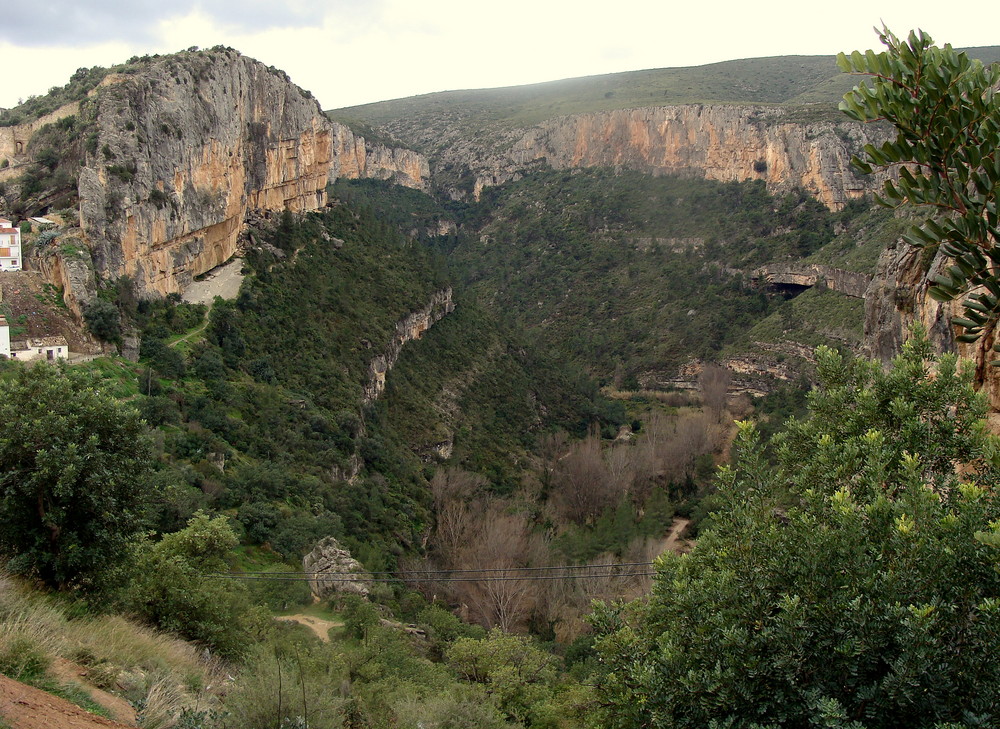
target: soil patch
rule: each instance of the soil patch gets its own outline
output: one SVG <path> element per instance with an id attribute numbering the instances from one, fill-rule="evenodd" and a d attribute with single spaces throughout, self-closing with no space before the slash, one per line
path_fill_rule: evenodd
<path id="1" fill-rule="evenodd" d="M 183 300 L 189 303 L 199 303 L 209 305 L 214 301 L 215 296 L 220 296 L 224 299 L 233 299 L 237 296 L 244 277 L 242 273 L 242 259 L 236 258 L 229 262 L 217 267 L 206 274 L 202 280 L 192 282 L 184 292 L 182 296 Z"/>
<path id="2" fill-rule="evenodd" d="M 296 615 L 281 616 L 276 619 L 280 620 L 294 622 L 301 624 L 309 628 L 325 642 L 329 642 L 329 637 L 328 633 L 331 628 L 344 626 L 342 622 L 331 621 L 307 615 L 300 614 Z"/>
<path id="3" fill-rule="evenodd" d="M 50 337 L 61 336 L 66 339 L 71 353 L 97 354 L 102 348 L 82 332 L 70 312 L 62 304 L 61 293 L 53 287 L 46 285 L 39 273 L 32 271 L 0 272 L 0 311 L 6 310 L 9 314 L 8 323 L 11 328 L 11 340 L 22 340 L 28 337 Z"/>
<path id="4" fill-rule="evenodd" d="M 674 520 L 668 533 L 658 544 L 655 554 L 658 555 L 668 552 L 672 552 L 680 554 L 686 553 L 690 551 L 691 545 L 688 541 L 681 538 L 681 535 L 690 523 L 690 519 L 678 517 Z"/>
<path id="5" fill-rule="evenodd" d="M 131 729 L 129 725 L 106 719 L 88 712 L 69 702 L 37 689 L 0 675 L 0 717 L 14 729 Z"/>

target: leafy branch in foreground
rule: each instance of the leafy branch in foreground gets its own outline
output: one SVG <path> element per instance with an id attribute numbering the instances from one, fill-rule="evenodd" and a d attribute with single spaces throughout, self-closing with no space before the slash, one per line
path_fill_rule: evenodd
<path id="1" fill-rule="evenodd" d="M 852 165 L 868 175 L 875 167 L 898 168 L 898 181 L 886 181 L 879 203 L 894 208 L 906 204 L 933 208 L 936 212 L 903 236 L 912 245 L 940 251 L 954 260 L 942 275 L 933 276 L 930 295 L 943 303 L 964 296 L 963 315 L 952 320 L 962 331 L 957 340 L 971 343 L 992 332 L 1000 315 L 1000 234 L 998 230 L 997 201 L 1000 191 L 1000 107 L 996 90 L 1000 82 L 1000 64 L 988 67 L 947 45 L 938 48 L 924 31 L 912 31 L 904 43 L 883 26 L 878 36 L 888 50 L 876 54 L 873 50 L 837 56 L 841 70 L 871 75 L 871 86 L 863 82 L 846 95 L 839 108 L 853 119 L 864 122 L 884 120 L 896 126 L 896 137 L 880 146 L 865 146 L 865 159 L 853 158 Z"/>
<path id="2" fill-rule="evenodd" d="M 950 354 L 934 361 L 924 334 L 910 340 L 888 371 L 876 362 L 848 359 L 828 348 L 817 349 L 818 388 L 810 394 L 810 415 L 764 445 L 751 422 L 741 423 L 732 466 L 720 470 L 719 493 L 722 507 L 688 556 L 662 555 L 650 600 L 626 605 L 597 605 L 593 619 L 599 635 L 596 648 L 605 670 L 597 686 L 604 709 L 600 725 L 617 729 L 822 726 L 855 729 L 991 725 L 1000 710 L 1000 666 L 990 658 L 1000 650 L 1000 500 L 997 488 L 997 439 L 984 431 L 985 400 L 971 388 L 971 371 Z"/>

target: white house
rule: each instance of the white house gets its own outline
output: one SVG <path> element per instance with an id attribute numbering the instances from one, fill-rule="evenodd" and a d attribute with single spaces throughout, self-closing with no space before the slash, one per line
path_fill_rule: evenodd
<path id="1" fill-rule="evenodd" d="M 0 357 L 5 357 L 9 359 L 11 356 L 11 346 L 9 334 L 9 326 L 4 316 L 0 314 Z"/>
<path id="2" fill-rule="evenodd" d="M 28 361 L 38 359 L 53 361 L 60 359 L 68 359 L 69 353 L 68 344 L 65 337 L 42 337 L 10 342 L 10 358 L 20 361 Z"/>
<path id="3" fill-rule="evenodd" d="M 0 218 L 0 271 L 16 271 L 21 270 L 23 261 L 21 247 L 21 234 L 19 229 L 13 225 L 11 220 Z"/>

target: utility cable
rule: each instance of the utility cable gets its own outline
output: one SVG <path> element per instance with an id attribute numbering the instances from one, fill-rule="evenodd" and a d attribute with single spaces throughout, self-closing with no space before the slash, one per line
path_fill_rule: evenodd
<path id="1" fill-rule="evenodd" d="M 441 578 L 426 578 L 414 581 L 438 583 L 453 582 L 493 582 L 516 581 L 567 580 L 600 579 L 655 576 L 657 572 L 639 572 L 592 574 L 544 575 L 476 577 Z M 269 577 L 266 573 L 248 574 L 236 574 L 210 573 L 204 577 L 220 579 L 231 579 L 249 581 L 293 581 L 306 582 L 310 581 L 355 583 L 359 582 L 372 583 L 393 583 L 403 581 L 403 578 L 367 578 L 361 574 L 354 577 L 329 577 L 319 573 L 311 573 L 313 577 L 299 572 L 299 576 L 285 576 L 274 573 Z"/>
<path id="2" fill-rule="evenodd" d="M 625 567 L 652 567 L 655 562 L 630 562 L 625 563 L 590 564 L 582 565 L 561 565 L 546 567 L 520 567 L 469 569 L 408 570 L 398 571 L 367 571 L 356 574 L 363 575 L 388 575 L 400 578 L 411 575 L 423 575 L 446 574 L 523 571 L 528 572 L 562 570 L 582 570 L 599 568 L 603 569 Z M 269 572 L 247 571 L 239 574 L 250 575 L 292 575 L 297 576 L 319 574 L 324 573 L 310 573 L 286 571 L 282 572 Z"/>

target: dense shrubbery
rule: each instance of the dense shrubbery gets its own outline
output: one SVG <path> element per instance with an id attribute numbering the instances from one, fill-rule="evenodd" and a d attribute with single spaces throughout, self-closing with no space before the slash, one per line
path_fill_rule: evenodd
<path id="1" fill-rule="evenodd" d="M 481 202 L 437 205 L 427 196 L 372 181 L 338 181 L 339 193 L 370 206 L 383 217 L 447 254 L 455 277 L 468 285 L 486 308 L 520 330 L 529 351 L 570 365 L 631 390 L 638 387 L 637 374 L 667 372 L 695 356 L 710 360 L 784 302 L 751 285 L 748 274 L 763 263 L 798 261 L 834 239 L 834 230 L 865 211 L 859 203 L 835 215 L 802 191 L 776 197 L 769 194 L 762 182 L 726 183 L 590 169 L 533 172 L 516 183 L 484 190 Z M 426 234 L 442 221 L 457 221 L 459 232 L 431 239 Z"/>
<path id="2" fill-rule="evenodd" d="M 770 465 L 751 425 L 743 424 L 734 466 L 721 474 L 724 507 L 686 559 L 664 558 L 649 604 L 603 609 L 596 620 L 606 633 L 599 646 L 609 669 L 603 683 L 608 727 L 825 725 L 841 727 L 936 726 L 990 722 L 1000 707 L 1000 677 L 991 658 L 1000 647 L 1000 575 L 997 550 L 997 442 L 983 430 L 984 401 L 971 390 L 971 371 L 958 372 L 955 357 L 943 357 L 932 370 L 927 340 L 911 341 L 888 373 L 877 363 L 846 360 L 831 350 L 819 351 L 820 388 L 810 396 L 810 416 L 771 441 L 777 461 Z"/>

